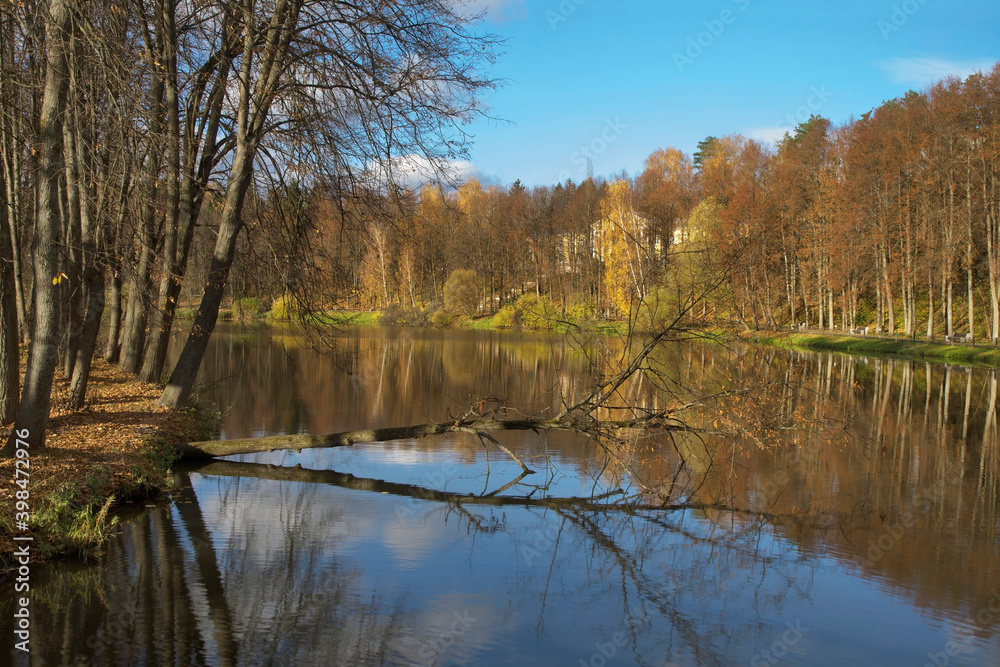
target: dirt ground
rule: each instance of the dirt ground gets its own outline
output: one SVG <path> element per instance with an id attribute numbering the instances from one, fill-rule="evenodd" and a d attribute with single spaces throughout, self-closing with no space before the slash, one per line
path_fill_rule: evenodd
<path id="1" fill-rule="evenodd" d="M 49 557 L 77 553 L 88 546 L 78 535 L 68 540 L 67 533 L 77 530 L 81 515 L 89 514 L 91 527 L 95 524 L 94 515 L 113 497 L 109 506 L 145 498 L 163 488 L 172 455 L 171 442 L 198 439 L 200 433 L 197 421 L 191 414 L 156 406 L 155 401 L 161 393 L 160 387 L 139 383 L 135 377 L 102 360 L 94 361 L 85 409 L 71 412 L 65 407 L 69 383 L 57 373 L 50 419 L 43 448 L 34 447 L 39 440 L 35 434 L 30 435 L 29 486 L 32 519 L 29 532 L 34 536 L 32 562 Z M 7 569 L 14 547 L 13 536 L 26 534 L 15 529 L 15 468 L 14 459 L 8 458 L 0 461 L 0 571 Z M 5 441 L 11 430 L 8 426 L 0 432 Z"/>

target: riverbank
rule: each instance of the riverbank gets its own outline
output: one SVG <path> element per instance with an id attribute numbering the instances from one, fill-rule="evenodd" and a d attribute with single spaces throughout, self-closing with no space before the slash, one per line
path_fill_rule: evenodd
<path id="1" fill-rule="evenodd" d="M 59 378 L 54 385 L 53 406 L 44 449 L 30 451 L 29 487 L 32 518 L 29 522 L 34 562 L 61 556 L 86 556 L 99 546 L 118 522 L 115 513 L 126 503 L 146 500 L 167 489 L 170 466 L 177 459 L 172 443 L 207 437 L 207 425 L 195 412 L 170 410 L 154 404 L 162 389 L 136 381 L 135 377 L 102 360 L 94 360 L 86 409 L 74 412 L 64 408 L 69 383 Z M 15 499 L 14 459 L 0 460 L 0 474 L 4 481 L 0 488 L 0 573 L 9 570 L 13 549 Z M 5 440 L 9 429 L 2 431 Z"/>
<path id="2" fill-rule="evenodd" d="M 740 336 L 751 342 L 790 349 L 858 354 L 892 355 L 912 359 L 957 364 L 995 367 L 1000 366 L 1000 349 L 974 346 L 969 345 L 907 340 L 894 340 L 882 338 L 804 333 L 751 332 Z"/>
<path id="3" fill-rule="evenodd" d="M 591 317 L 575 317 L 555 312 L 549 312 L 535 316 L 511 309 L 505 309 L 492 316 L 456 316 L 439 311 L 433 312 L 391 309 L 387 311 L 366 311 L 332 310 L 313 317 L 312 323 L 340 327 L 352 327 L 405 326 L 439 328 L 466 328 L 478 330 L 512 330 L 568 332 L 581 329 L 608 335 L 623 334 L 626 329 L 626 323 Z M 274 323 L 289 322 L 288 318 L 276 317 L 269 311 L 240 319 L 234 317 L 232 309 L 220 310 L 220 321 L 236 321 L 246 324 L 255 322 Z M 191 312 L 185 310 L 181 319 L 193 319 Z"/>

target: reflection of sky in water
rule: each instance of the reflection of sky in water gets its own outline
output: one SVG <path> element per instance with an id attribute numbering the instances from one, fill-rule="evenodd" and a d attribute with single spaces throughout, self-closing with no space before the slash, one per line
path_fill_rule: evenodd
<path id="1" fill-rule="evenodd" d="M 218 552 L 241 555 L 239 569 L 221 568 L 238 629 L 249 621 L 242 612 L 258 607 L 262 582 L 270 571 L 285 571 L 299 585 L 319 570 L 319 597 L 328 585 L 341 590 L 346 604 L 360 613 L 374 602 L 376 623 L 390 624 L 391 615 L 404 619 L 392 647 L 391 664 L 576 664 L 613 648 L 616 654 L 607 664 L 694 665 L 763 664 L 816 665 L 856 664 L 921 665 L 956 638 L 956 623 L 920 613 L 891 589 L 870 585 L 852 565 L 821 555 L 803 553 L 768 529 L 750 530 L 738 524 L 708 522 L 690 512 L 660 515 L 655 525 L 645 518 L 513 507 L 451 506 L 331 486 L 193 475 L 194 486 Z M 274 617 L 272 626 L 255 619 L 250 645 L 274 633 L 291 633 L 305 646 L 316 632 L 336 633 L 339 629 Z M 972 639 L 949 664 L 994 664 L 997 643 Z M 435 457 L 412 456 L 413 466 L 398 474 L 419 476 L 434 468 Z M 351 473 L 376 476 L 394 455 L 389 451 Z M 336 463 L 357 463 L 367 452 L 359 449 Z M 611 643 L 617 632 L 626 637 L 622 646 Z M 308 605 L 297 612 L 309 619 Z"/>

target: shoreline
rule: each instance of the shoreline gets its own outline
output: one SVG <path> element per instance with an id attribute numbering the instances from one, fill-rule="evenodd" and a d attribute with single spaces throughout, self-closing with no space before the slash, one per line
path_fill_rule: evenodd
<path id="1" fill-rule="evenodd" d="M 68 382 L 60 377 L 53 386 L 53 408 L 43 449 L 30 451 L 30 508 L 31 563 L 74 557 L 84 559 L 98 550 L 119 523 L 118 514 L 169 490 L 170 469 L 178 457 L 172 444 L 193 437 L 205 437 L 211 428 L 198 410 L 172 410 L 154 405 L 162 390 L 157 385 L 146 385 L 101 359 L 95 359 L 85 409 L 73 413 L 63 408 Z M 0 581 L 5 581 L 13 567 L 15 494 L 17 487 L 8 481 L 0 487 Z M 0 460 L 4 480 L 15 479 L 15 458 Z M 9 427 L 2 432 L 6 438 Z"/>
<path id="2" fill-rule="evenodd" d="M 748 342 L 780 348 L 816 352 L 835 352 L 854 355 L 884 355 L 914 360 L 995 368 L 1000 367 L 1000 349 L 989 347 L 978 347 L 962 344 L 952 344 L 934 341 L 904 339 L 896 340 L 882 338 L 850 336 L 838 334 L 784 332 L 749 332 L 738 336 Z"/>

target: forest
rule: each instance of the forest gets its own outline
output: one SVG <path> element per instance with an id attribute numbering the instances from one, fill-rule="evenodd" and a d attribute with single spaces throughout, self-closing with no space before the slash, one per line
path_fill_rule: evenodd
<path id="1" fill-rule="evenodd" d="M 941 340 L 967 334 L 981 342 L 995 342 L 1000 334 L 1000 188 L 1000 65 L 988 73 L 943 80 L 922 93 L 910 92 L 839 126 L 820 116 L 811 117 L 774 146 L 735 134 L 704 139 L 692 157 L 672 147 L 653 151 L 640 174 L 527 188 L 518 181 L 509 187 L 485 186 L 473 179 L 449 190 L 433 184 L 392 194 L 377 212 L 339 209 L 323 187 L 288 190 L 269 204 L 302 211 L 299 233 L 311 239 L 310 263 L 324 257 L 323 273 L 339 283 L 326 286 L 326 303 L 361 310 L 402 310 L 419 320 L 448 300 L 448 286 L 472 282 L 474 298 L 451 306 L 464 314 L 496 314 L 527 296 L 544 299 L 555 312 L 624 319 L 678 284 L 678 265 L 687 264 L 685 286 L 718 284 L 690 315 L 706 324 L 725 323 L 757 330 L 801 324 L 828 331 L 868 327 L 870 332 Z M 268 271 L 247 251 L 245 268 L 233 282 L 233 298 L 255 297 L 265 301 L 281 296 L 289 270 L 277 263 Z M 283 247 L 288 257 L 297 257 L 284 226 L 260 223 L 245 238 L 246 247 Z"/>
<path id="2" fill-rule="evenodd" d="M 71 380 L 70 407 L 84 407 L 91 364 L 97 354 L 151 385 L 166 380 L 161 405 L 185 406 L 221 308 L 265 311 L 315 322 L 336 309 L 379 310 L 409 322 L 441 324 L 456 316 L 507 314 L 506 324 L 532 324 L 541 315 L 656 323 L 661 305 L 698 325 L 780 329 L 802 324 L 822 330 L 865 328 L 900 336 L 997 341 L 1000 330 L 1000 66 L 889 101 L 841 125 L 815 115 L 773 146 L 735 134 L 705 138 L 692 156 L 671 147 L 652 151 L 640 173 L 531 187 L 449 182 L 447 164 L 468 154 L 467 122 L 492 113 L 480 98 L 497 84 L 487 74 L 500 42 L 446 0 L 417 0 L 359 5 L 325 0 L 224 1 L 136 0 L 127 3 L 53 1 L 0 4 L 0 420 L 43 437 L 56 373 Z M 167 345 L 184 312 L 194 318 L 175 366 L 167 368 Z M 23 348 L 28 350 L 24 378 L 18 378 Z"/>

